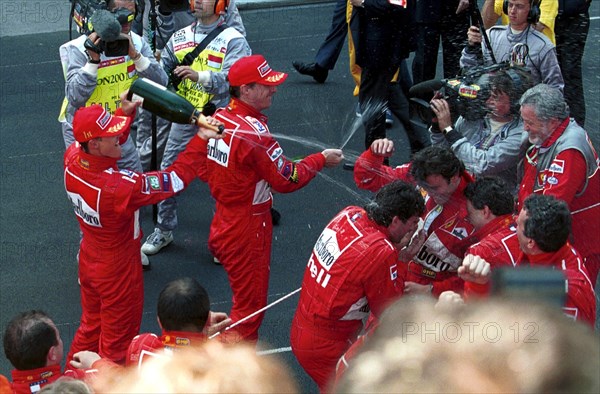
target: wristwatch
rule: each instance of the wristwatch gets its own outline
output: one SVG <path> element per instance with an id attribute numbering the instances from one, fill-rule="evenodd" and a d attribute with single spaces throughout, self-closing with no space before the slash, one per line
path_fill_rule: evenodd
<path id="1" fill-rule="evenodd" d="M 452 126 L 450 126 L 452 125 L 448 126 L 442 130 L 442 134 L 445 135 L 451 131 L 454 130 Z"/>

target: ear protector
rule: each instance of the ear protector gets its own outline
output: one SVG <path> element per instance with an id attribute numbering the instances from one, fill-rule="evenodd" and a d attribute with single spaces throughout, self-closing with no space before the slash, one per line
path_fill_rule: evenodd
<path id="1" fill-rule="evenodd" d="M 540 6 L 541 0 L 530 0 L 530 9 L 528 14 L 527 21 L 530 24 L 536 24 L 539 20 L 541 12 L 540 11 Z M 504 14 L 508 15 L 508 11 L 509 1 L 505 0 L 503 2 L 503 10 Z"/>
<path id="2" fill-rule="evenodd" d="M 229 4 L 229 0 L 216 0 L 214 6 L 214 13 L 218 15 L 221 14 L 225 14 L 227 11 Z M 190 9 L 192 13 L 195 9 L 195 2 L 194 0 L 190 0 Z"/>

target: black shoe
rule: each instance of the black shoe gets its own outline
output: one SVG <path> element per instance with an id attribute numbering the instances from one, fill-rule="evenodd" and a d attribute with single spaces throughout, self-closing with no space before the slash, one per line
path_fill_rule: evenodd
<path id="1" fill-rule="evenodd" d="M 272 223 L 275 227 L 276 226 L 278 225 L 280 221 L 281 215 L 276 209 L 272 208 L 271 209 Z"/>
<path id="2" fill-rule="evenodd" d="M 328 70 L 322 67 L 315 63 L 306 64 L 306 63 L 294 61 L 293 66 L 300 74 L 312 76 L 315 81 L 319 83 L 324 83 L 328 76 Z"/>

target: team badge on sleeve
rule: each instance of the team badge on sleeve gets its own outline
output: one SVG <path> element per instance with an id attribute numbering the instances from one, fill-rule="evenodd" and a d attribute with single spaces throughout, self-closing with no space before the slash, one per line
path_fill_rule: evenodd
<path id="1" fill-rule="evenodd" d="M 278 142 L 275 142 L 268 148 L 267 153 L 273 162 L 277 160 L 283 153 L 283 151 Z"/>
<path id="2" fill-rule="evenodd" d="M 556 159 L 555 158 L 548 169 L 551 172 L 558 173 L 562 174 L 564 171 L 564 164 L 565 166 L 564 160 Z"/>
<path id="3" fill-rule="evenodd" d="M 290 181 L 294 183 L 298 183 L 298 174 L 296 166 L 294 163 L 288 162 L 283 167 L 279 172 L 285 179 Z"/>

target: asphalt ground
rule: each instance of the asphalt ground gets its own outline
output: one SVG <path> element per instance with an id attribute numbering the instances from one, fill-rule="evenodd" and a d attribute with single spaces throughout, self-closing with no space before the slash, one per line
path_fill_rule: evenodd
<path id="1" fill-rule="evenodd" d="M 57 117 L 63 96 L 64 83 L 57 48 L 68 39 L 68 31 L 57 32 L 0 38 L 0 163 L 0 328 L 3 332 L 8 321 L 19 312 L 30 309 L 43 309 L 49 313 L 58 326 L 67 351 L 77 326 L 81 314 L 76 259 L 79 239 L 78 226 L 64 192 L 62 167 L 63 141 Z M 288 157 L 304 156 L 327 147 L 339 147 L 349 138 L 344 150 L 349 161 L 354 160 L 363 147 L 363 131 L 359 128 L 355 134 L 350 133 L 354 120 L 353 82 L 348 72 L 348 59 L 345 50 L 325 84 L 318 84 L 294 71 L 291 64 L 293 60 L 311 61 L 329 27 L 333 4 L 327 4 L 241 10 L 253 52 L 264 54 L 273 68 L 290 73 L 288 80 L 280 88 L 268 113 L 271 132 L 285 136 L 280 141 Z M 371 194 L 356 190 L 351 173 L 340 168 L 326 169 L 305 188 L 292 194 L 275 196 L 275 206 L 282 214 L 281 224 L 274 228 L 269 303 L 300 287 L 305 266 L 314 242 L 327 222 L 346 205 L 362 205 Z M 168 281 L 189 275 L 199 280 L 209 292 L 213 310 L 230 311 L 231 293 L 224 269 L 213 264 L 206 243 L 214 206 L 206 185 L 196 181 L 178 198 L 180 223 L 173 243 L 151 259 L 153 269 L 145 274 L 145 298 L 142 332 L 160 332 L 155 317 L 156 302 L 159 292 Z M 316 387 L 297 363 L 289 349 L 289 328 L 298 298 L 297 294 L 268 310 L 260 332 L 260 348 L 278 354 L 295 374 L 303 392 L 316 392 Z M 599 5 L 596 1 L 592 5 L 592 20 L 584 61 L 584 80 L 588 112 L 587 129 L 596 147 L 600 146 L 599 87 L 599 45 L 600 37 Z M 397 122 L 387 134 L 397 142 L 398 150 L 391 163 L 398 164 L 408 159 L 408 144 Z M 149 235 L 153 228 L 151 209 L 146 207 L 141 215 L 144 232 Z M 0 373 L 10 375 L 10 365 L 3 355 L 0 359 Z"/>

